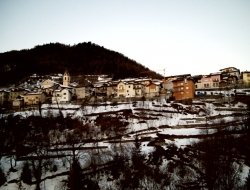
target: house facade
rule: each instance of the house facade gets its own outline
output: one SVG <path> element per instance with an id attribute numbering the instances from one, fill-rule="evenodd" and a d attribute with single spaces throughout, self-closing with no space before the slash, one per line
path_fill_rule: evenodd
<path id="1" fill-rule="evenodd" d="M 124 82 L 126 81 L 122 81 L 118 83 L 117 88 L 117 97 L 125 97 L 129 98 L 130 97 L 135 97 L 135 95 L 134 82 L 132 81 Z"/>
<path id="2" fill-rule="evenodd" d="M 166 98 L 170 99 L 168 98 L 172 97 L 173 93 L 173 84 L 172 80 L 168 79 L 163 79 L 162 85 L 162 89 L 161 93 L 164 94 L 165 98 Z"/>
<path id="3" fill-rule="evenodd" d="M 160 83 L 153 82 L 152 81 L 149 85 L 145 86 L 145 97 L 154 97 L 159 96 L 160 92 Z"/>
<path id="4" fill-rule="evenodd" d="M 9 97 L 9 101 L 11 101 L 15 100 L 18 96 L 23 95 L 30 92 L 30 91 L 24 89 L 18 88 L 14 88 L 10 90 Z"/>
<path id="5" fill-rule="evenodd" d="M 33 93 L 28 93 L 22 96 L 24 101 L 24 105 L 38 105 L 40 103 L 44 103 L 46 99 L 46 97 L 44 93 L 42 92 L 31 92 Z"/>
<path id="6" fill-rule="evenodd" d="M 192 100 L 194 98 L 195 92 L 195 88 L 194 81 L 190 78 L 178 78 L 180 79 L 173 80 L 173 96 L 177 101 L 188 100 Z"/>
<path id="7" fill-rule="evenodd" d="M 195 84 L 196 89 L 204 89 L 219 88 L 220 86 L 221 78 L 221 74 L 219 73 L 213 73 L 209 75 L 206 75 L 202 76 L 200 80 L 198 80 Z"/>
<path id="8" fill-rule="evenodd" d="M 242 80 L 244 87 L 248 87 L 246 88 L 250 87 L 250 71 L 244 71 L 246 72 L 242 72 Z"/>
<path id="9" fill-rule="evenodd" d="M 221 69 L 220 70 L 220 71 L 224 78 L 224 76 L 228 76 L 226 77 L 230 76 L 234 76 L 238 79 L 236 80 L 240 79 L 240 70 L 234 67 L 229 67 Z"/>
<path id="10" fill-rule="evenodd" d="M 118 81 L 110 81 L 109 83 L 108 81 L 107 90 L 107 96 L 108 98 L 112 98 L 117 97 L 117 89 Z"/>
<path id="11" fill-rule="evenodd" d="M 139 82 L 135 82 L 133 85 L 133 86 L 135 97 L 140 97 L 144 96 L 145 92 L 145 89 L 144 85 Z"/>
<path id="12" fill-rule="evenodd" d="M 55 90 L 53 94 L 52 101 L 52 103 L 69 103 L 72 99 L 72 94 L 71 90 L 67 88 L 64 88 L 60 90 Z"/>
<path id="13" fill-rule="evenodd" d="M 85 88 L 86 87 L 76 87 L 75 90 L 75 94 L 77 99 L 84 99 L 86 97 Z"/>

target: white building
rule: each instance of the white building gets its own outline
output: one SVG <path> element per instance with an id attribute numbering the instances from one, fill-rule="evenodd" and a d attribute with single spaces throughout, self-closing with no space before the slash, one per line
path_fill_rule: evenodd
<path id="1" fill-rule="evenodd" d="M 134 81 L 135 80 L 129 79 L 121 81 L 120 81 L 117 86 L 117 97 L 135 97 Z"/>
<path id="2" fill-rule="evenodd" d="M 70 89 L 66 88 L 59 90 L 55 90 L 53 94 L 52 101 L 52 103 L 69 103 L 71 101 L 72 97 L 72 93 Z"/>

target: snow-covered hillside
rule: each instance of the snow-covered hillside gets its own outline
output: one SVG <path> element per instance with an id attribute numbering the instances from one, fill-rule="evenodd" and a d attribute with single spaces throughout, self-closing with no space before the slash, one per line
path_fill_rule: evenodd
<path id="1" fill-rule="evenodd" d="M 92 171 L 93 159 L 99 167 L 113 161 L 113 157 L 118 152 L 124 154 L 131 155 L 134 148 L 134 142 L 138 138 L 141 143 L 141 154 L 148 156 L 155 150 L 154 145 L 159 145 L 167 151 L 169 145 L 175 145 L 179 148 L 184 148 L 205 138 L 212 136 L 219 131 L 234 129 L 239 130 L 245 125 L 243 123 L 246 116 L 247 107 L 244 103 L 226 104 L 221 105 L 213 103 L 194 102 L 191 106 L 178 103 L 167 103 L 163 100 L 161 101 L 144 101 L 120 103 L 108 103 L 97 105 L 78 105 L 68 104 L 62 105 L 46 104 L 42 105 L 41 109 L 15 112 L 13 116 L 19 116 L 23 120 L 32 116 L 41 116 L 42 118 L 63 116 L 60 119 L 70 118 L 78 120 L 84 126 L 89 126 L 88 131 L 82 136 L 84 143 L 78 142 L 73 145 L 68 143 L 67 138 L 63 132 L 58 131 L 54 135 L 50 130 L 50 148 L 46 150 L 48 159 L 44 159 L 49 163 L 46 169 L 43 168 L 40 185 L 40 189 L 66 189 L 65 184 L 68 178 L 70 168 L 72 161 L 72 153 L 77 155 L 81 168 L 87 173 Z M 29 185 L 23 183 L 20 179 L 23 167 L 26 162 L 34 163 L 26 158 L 29 156 L 37 163 L 37 152 L 32 152 L 27 155 L 18 159 L 13 155 L 2 155 L 0 164 L 7 181 L 0 189 L 36 189 L 35 178 L 32 179 L 33 183 Z M 118 189 L 114 184 L 115 181 L 109 179 L 109 175 L 101 175 L 98 185 L 103 189 Z M 248 172 L 248 167 L 244 167 L 242 171 L 242 179 L 246 179 Z M 65 129 L 67 134 L 71 134 L 71 129 Z M 116 123 L 111 122 L 117 122 L 120 127 L 118 131 L 116 128 Z M 165 160 L 162 166 L 167 164 L 169 161 Z M 55 141 L 55 135 L 60 136 Z M 9 115 L 3 115 L 6 119 Z M 74 145 L 74 152 L 71 150 Z"/>

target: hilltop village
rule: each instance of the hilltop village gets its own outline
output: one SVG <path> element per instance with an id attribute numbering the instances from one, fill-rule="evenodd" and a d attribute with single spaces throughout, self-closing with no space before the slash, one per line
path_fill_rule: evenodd
<path id="1" fill-rule="evenodd" d="M 241 71 L 234 67 L 229 67 L 220 70 L 219 72 L 212 73 L 205 75 L 192 76 L 188 74 L 164 77 L 163 80 L 147 78 L 130 78 L 118 80 L 114 80 L 106 75 L 89 75 L 71 76 L 67 69 L 64 74 L 60 74 L 43 76 L 39 76 L 35 74 L 25 79 L 16 85 L 0 89 L 0 104 L 2 107 L 15 108 L 22 108 L 28 106 L 40 105 L 44 103 L 61 104 L 65 104 L 74 102 L 79 103 L 90 101 L 106 101 L 119 100 L 124 101 L 133 99 L 142 100 L 158 98 L 162 98 L 169 100 L 183 102 L 191 102 L 197 96 L 219 96 L 227 98 L 237 95 L 250 95 L 250 71 L 239 72 Z"/>
<path id="2" fill-rule="evenodd" d="M 250 183 L 249 116 L 250 72 L 240 72 L 239 68 L 229 67 L 207 75 L 192 76 L 188 74 L 165 77 L 161 79 L 141 78 L 127 78 L 119 80 L 114 80 L 106 75 L 83 75 L 75 76 L 66 70 L 63 74 L 57 74 L 42 76 L 34 74 L 22 80 L 18 84 L 1 89 L 0 136 L 0 190 L 15 189 L 110 189 L 239 189 L 248 189 Z"/>

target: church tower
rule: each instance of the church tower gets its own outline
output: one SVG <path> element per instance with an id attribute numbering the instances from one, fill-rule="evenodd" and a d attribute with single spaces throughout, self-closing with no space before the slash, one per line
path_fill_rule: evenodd
<path id="1" fill-rule="evenodd" d="M 63 86 L 69 86 L 70 82 L 70 76 L 68 71 L 66 70 L 63 77 Z"/>

